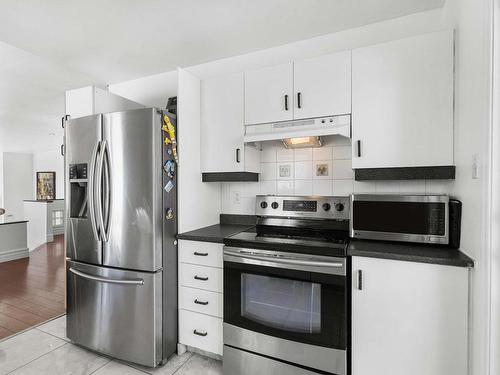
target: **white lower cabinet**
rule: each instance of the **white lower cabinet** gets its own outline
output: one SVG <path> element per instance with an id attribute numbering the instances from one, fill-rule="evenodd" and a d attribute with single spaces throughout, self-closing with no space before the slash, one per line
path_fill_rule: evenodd
<path id="1" fill-rule="evenodd" d="M 222 333 L 223 319 L 223 244 L 195 241 L 179 240 L 179 249 L 179 343 L 219 355 L 222 355 L 223 343 Z"/>
<path id="2" fill-rule="evenodd" d="M 180 343 L 206 351 L 220 355 L 222 355 L 223 348 L 222 329 L 222 319 L 186 310 L 181 310 L 179 317 L 179 337 Z"/>
<path id="3" fill-rule="evenodd" d="M 468 363 L 468 284 L 469 272 L 467 268 L 391 260 L 359 257 L 352 257 L 352 375 L 466 375 Z"/>

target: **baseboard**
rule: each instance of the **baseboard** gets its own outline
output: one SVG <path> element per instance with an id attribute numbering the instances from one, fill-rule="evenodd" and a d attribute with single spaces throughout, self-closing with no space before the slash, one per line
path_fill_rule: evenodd
<path id="1" fill-rule="evenodd" d="M 16 249 L 0 252 L 0 263 L 23 258 L 28 257 L 29 257 L 29 249 L 27 248 L 22 248 L 20 249 Z"/>

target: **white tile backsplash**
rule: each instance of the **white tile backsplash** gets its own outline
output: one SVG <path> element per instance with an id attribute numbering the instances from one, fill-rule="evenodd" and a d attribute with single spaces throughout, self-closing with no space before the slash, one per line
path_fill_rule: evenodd
<path id="1" fill-rule="evenodd" d="M 295 180 L 294 189 L 294 195 L 311 195 L 313 194 L 312 181 L 313 180 Z"/>
<path id="2" fill-rule="evenodd" d="M 277 160 L 278 162 L 293 161 L 294 159 L 294 150 L 292 149 L 287 149 L 283 147 L 279 148 L 276 148 L 277 152 Z"/>
<path id="3" fill-rule="evenodd" d="M 354 177 L 352 167 L 352 163 L 350 159 L 346 159 L 342 160 L 333 160 L 332 165 L 333 179 L 340 179 L 344 180 L 347 179 L 352 180 Z"/>
<path id="4" fill-rule="evenodd" d="M 261 168 L 260 179 L 261 181 L 265 181 L 276 180 L 277 172 L 276 166 L 276 162 L 272 163 L 270 162 L 264 162 L 266 163 L 261 163 Z"/>
<path id="5" fill-rule="evenodd" d="M 351 193 L 449 193 L 452 189 L 454 181 L 430 180 L 378 181 L 354 181 L 351 160 L 351 147 L 349 139 L 341 137 L 327 138 L 322 148 L 285 149 L 280 142 L 263 142 L 261 156 L 261 172 L 259 182 L 237 183 L 221 183 L 222 213 L 231 214 L 255 214 L 255 195 L 262 194 L 303 195 L 347 195 Z M 328 169 L 328 176 L 316 176 L 316 168 L 317 164 L 326 164 Z M 290 167 L 290 177 L 280 177 L 279 172 L 280 165 Z"/>
<path id="6" fill-rule="evenodd" d="M 316 195 L 332 195 L 333 180 L 313 180 L 312 184 L 313 190 L 313 194 Z"/>
<path id="7" fill-rule="evenodd" d="M 293 195 L 294 193 L 294 181 L 292 180 L 288 181 L 277 181 L 277 194 L 284 195 Z"/>
<path id="8" fill-rule="evenodd" d="M 318 160 L 333 160 L 333 147 L 327 146 L 322 146 L 324 147 L 317 148 L 313 148 L 313 160 L 317 161 Z"/>
<path id="9" fill-rule="evenodd" d="M 312 178 L 312 161 L 295 161 L 294 174 L 294 178 L 300 180 L 311 180 Z"/>
<path id="10" fill-rule="evenodd" d="M 300 161 L 311 161 L 312 159 L 313 149 L 311 148 L 302 148 L 298 149 L 295 149 L 294 152 L 294 160 L 295 162 Z"/>
<path id="11" fill-rule="evenodd" d="M 294 163 L 292 162 L 278 162 L 276 166 L 276 170 L 277 180 L 293 180 L 294 178 Z"/>

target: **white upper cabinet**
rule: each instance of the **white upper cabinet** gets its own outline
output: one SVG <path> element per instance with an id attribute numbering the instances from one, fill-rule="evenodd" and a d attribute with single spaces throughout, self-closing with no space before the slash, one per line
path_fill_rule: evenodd
<path id="1" fill-rule="evenodd" d="M 337 115 L 342 115 L 351 113 L 351 51 L 346 51 L 297 62 L 294 63 L 294 118 L 299 119 Z"/>
<path id="2" fill-rule="evenodd" d="M 468 268 L 352 256 L 352 375 L 452 375 L 466 375 L 468 359 Z M 359 284 L 359 272 L 363 274 Z"/>
<path id="3" fill-rule="evenodd" d="M 255 70 L 245 72 L 245 124 L 255 124 L 282 121 L 292 120 L 294 104 L 293 95 L 293 63 L 289 63 L 281 65 Z"/>
<path id="4" fill-rule="evenodd" d="M 244 78 L 243 73 L 235 73 L 201 81 L 201 167 L 203 173 L 230 172 L 259 172 L 260 152 L 253 147 L 244 145 L 243 141 L 244 133 Z"/>
<path id="5" fill-rule="evenodd" d="M 422 166 L 450 166 L 454 164 L 453 100 L 454 96 L 453 63 L 454 58 L 453 31 L 442 31 L 352 50 L 352 110 L 353 168 L 415 167 Z"/>

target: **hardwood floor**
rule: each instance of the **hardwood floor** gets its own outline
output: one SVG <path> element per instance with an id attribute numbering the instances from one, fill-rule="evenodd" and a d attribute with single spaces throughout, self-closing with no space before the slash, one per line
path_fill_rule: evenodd
<path id="1" fill-rule="evenodd" d="M 41 246 L 31 252 L 30 257 L 12 261 L 0 263 L 0 339 L 1 339 L 65 313 L 65 264 L 64 235 L 55 236 L 53 242 Z"/>

